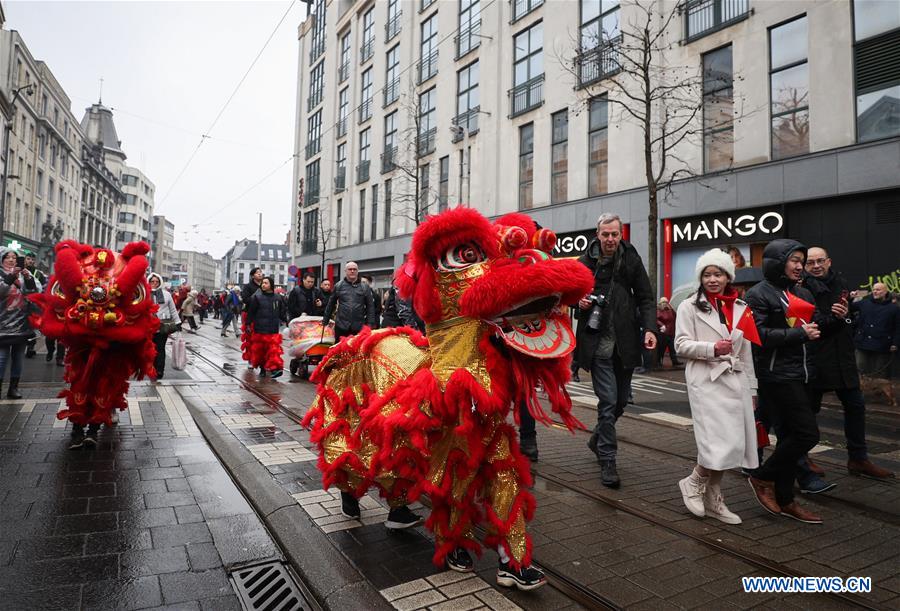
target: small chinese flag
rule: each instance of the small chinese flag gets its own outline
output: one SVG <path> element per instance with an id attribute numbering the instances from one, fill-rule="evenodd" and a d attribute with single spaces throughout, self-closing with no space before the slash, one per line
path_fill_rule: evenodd
<path id="1" fill-rule="evenodd" d="M 787 300 L 787 307 L 785 313 L 785 317 L 788 325 L 793 328 L 811 322 L 815 309 L 814 305 L 786 291 L 785 293 Z"/>
<path id="2" fill-rule="evenodd" d="M 761 340 L 750 308 L 748 305 L 744 310 L 740 318 L 735 326 L 743 332 L 743 336 L 749 341 L 758 346 L 762 346 Z"/>

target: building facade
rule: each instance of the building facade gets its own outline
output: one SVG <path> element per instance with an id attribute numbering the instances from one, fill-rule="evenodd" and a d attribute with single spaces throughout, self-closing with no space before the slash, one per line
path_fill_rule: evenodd
<path id="1" fill-rule="evenodd" d="M 173 274 L 175 270 L 174 242 L 175 236 L 175 224 L 160 215 L 153 215 L 151 229 L 151 243 L 152 271 L 158 273 L 167 281 L 173 278 Z"/>
<path id="2" fill-rule="evenodd" d="M 128 242 L 141 241 L 152 242 L 152 224 L 154 204 L 155 185 L 137 167 L 125 166 L 122 170 L 121 180 L 122 190 L 125 195 L 125 200 L 118 214 L 116 236 L 116 243 L 117 249 L 122 249 Z"/>
<path id="3" fill-rule="evenodd" d="M 0 30 L 0 84 L 4 97 L 10 101 L 10 118 L 3 145 L 8 160 L 4 177 L 4 233 L 33 248 L 40 242 L 44 227 L 48 222 L 52 228 L 60 227 L 65 238 L 75 238 L 79 236 L 82 183 L 82 153 L 84 136 L 79 123 L 72 113 L 70 100 L 45 63 L 33 57 L 17 31 Z"/>
<path id="4" fill-rule="evenodd" d="M 173 255 L 174 264 L 179 269 L 184 271 L 186 282 L 195 290 L 205 289 L 209 293 L 218 288 L 216 275 L 217 263 L 215 259 L 207 253 L 201 253 L 196 251 L 174 250 Z"/>
<path id="5" fill-rule="evenodd" d="M 235 243 L 233 247 L 229 249 L 223 258 L 221 264 L 224 284 L 233 284 L 242 285 L 249 281 L 250 271 L 257 266 L 261 267 L 265 275 L 273 277 L 276 286 L 286 287 L 292 280 L 289 271 L 291 263 L 291 254 L 287 245 L 283 244 L 271 244 L 263 243 L 261 252 L 257 251 L 257 241 L 245 239 Z"/>
<path id="6" fill-rule="evenodd" d="M 383 283 L 403 260 L 417 217 L 457 205 L 469 205 L 492 217 L 521 210 L 560 235 L 560 254 L 573 254 L 586 244 L 600 212 L 619 213 L 634 246 L 648 259 L 649 202 L 642 126 L 632 115 L 634 75 L 628 72 L 629 36 L 650 7 L 656 14 L 650 24 L 666 24 L 654 62 L 654 84 L 676 75 L 696 84 L 685 107 L 653 102 L 652 153 L 659 171 L 660 117 L 687 116 L 688 137 L 667 142 L 666 166 L 656 222 L 659 292 L 676 295 L 694 281 L 686 271 L 703 247 L 737 245 L 750 263 L 758 263 L 762 244 L 776 234 L 826 246 L 851 283 L 862 285 L 895 272 L 900 260 L 900 243 L 889 238 L 900 230 L 900 87 L 896 57 L 900 46 L 900 14 L 891 3 L 739 0 L 669 1 L 582 0 L 578 2 L 451 0 L 316 1 L 313 13 L 300 27 L 291 247 L 297 267 L 317 269 L 326 250 L 326 275 L 336 275 L 335 265 L 352 259 Z"/>

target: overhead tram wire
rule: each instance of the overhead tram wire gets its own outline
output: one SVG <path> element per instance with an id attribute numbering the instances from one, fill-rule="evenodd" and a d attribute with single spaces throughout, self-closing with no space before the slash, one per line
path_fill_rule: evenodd
<path id="1" fill-rule="evenodd" d="M 277 23 L 226 101 L 210 125 L 205 131 L 193 152 L 160 202 L 160 209 L 167 200 L 185 173 L 201 147 L 207 139 L 211 137 L 210 134 L 236 95 L 263 53 L 294 6 L 297 4 L 298 0 L 291 0 L 288 7 Z"/>

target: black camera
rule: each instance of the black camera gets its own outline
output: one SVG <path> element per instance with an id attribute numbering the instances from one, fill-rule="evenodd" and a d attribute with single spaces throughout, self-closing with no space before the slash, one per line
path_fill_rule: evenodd
<path id="1" fill-rule="evenodd" d="M 590 313 L 587 322 L 587 327 L 593 331 L 598 331 L 602 320 L 603 310 L 608 306 L 608 300 L 606 296 L 602 294 L 593 294 L 588 297 L 592 304 Z"/>

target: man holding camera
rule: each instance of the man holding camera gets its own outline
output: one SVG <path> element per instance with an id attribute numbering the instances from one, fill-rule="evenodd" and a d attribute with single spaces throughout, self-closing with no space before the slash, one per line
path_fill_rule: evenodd
<path id="1" fill-rule="evenodd" d="M 646 269 L 635 248 L 622 240 L 622 223 L 618 216 L 605 213 L 598 218 L 597 238 L 591 241 L 584 255 L 578 260 L 594 274 L 594 291 L 580 300 L 579 305 L 576 355 L 578 366 L 591 372 L 594 391 L 598 399 L 598 420 L 588 444 L 601 466 L 601 484 L 611 488 L 619 488 L 620 482 L 616 466 L 617 445 L 615 423 L 622 414 L 627 403 L 634 368 L 641 364 L 641 339 L 645 348 L 652 351 L 656 346 L 656 305 Z M 643 338 L 638 334 L 644 329 Z"/>

